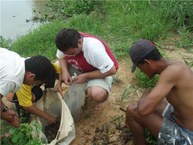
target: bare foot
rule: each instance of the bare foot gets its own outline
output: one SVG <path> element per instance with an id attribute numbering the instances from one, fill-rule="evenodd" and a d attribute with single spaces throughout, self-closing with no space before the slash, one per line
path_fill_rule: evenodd
<path id="1" fill-rule="evenodd" d="M 99 111 L 104 109 L 105 105 L 104 103 L 96 103 L 94 109 L 95 111 Z"/>

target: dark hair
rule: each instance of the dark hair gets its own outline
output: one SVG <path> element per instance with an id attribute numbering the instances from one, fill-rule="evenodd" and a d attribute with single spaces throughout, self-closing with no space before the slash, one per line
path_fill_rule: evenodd
<path id="1" fill-rule="evenodd" d="M 139 64 L 143 64 L 145 62 L 144 59 L 150 59 L 155 61 L 160 60 L 162 56 L 159 51 L 158 49 L 155 49 L 153 50 L 144 57 L 144 58 L 137 62 Z"/>
<path id="2" fill-rule="evenodd" d="M 80 33 L 77 30 L 73 29 L 67 29 L 65 28 L 63 29 L 57 33 L 55 40 L 55 43 L 57 47 L 59 50 L 64 52 L 68 50 L 70 48 L 77 48 L 78 46 L 78 41 L 81 37 Z"/>
<path id="3" fill-rule="evenodd" d="M 25 71 L 27 72 L 31 72 L 35 74 L 36 75 L 35 79 L 40 81 L 47 82 L 48 82 L 56 78 L 56 70 L 55 70 L 53 65 L 52 64 L 49 59 L 43 56 L 34 56 L 25 60 Z"/>

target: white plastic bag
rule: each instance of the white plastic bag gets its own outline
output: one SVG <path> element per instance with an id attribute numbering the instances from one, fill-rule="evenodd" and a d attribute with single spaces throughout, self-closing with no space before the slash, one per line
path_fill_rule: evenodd
<path id="1" fill-rule="evenodd" d="M 62 145 L 69 145 L 75 137 L 75 131 L 74 122 L 69 109 L 59 93 L 55 93 L 52 89 L 46 89 L 43 96 L 35 105 L 40 109 L 56 117 L 59 117 L 60 119 L 60 125 L 56 135 L 55 139 L 51 141 L 48 145 L 57 145 L 55 144 Z M 39 121 L 43 127 L 47 126 L 47 122 L 43 119 L 33 115 L 32 120 L 33 121 Z"/>
<path id="2" fill-rule="evenodd" d="M 86 83 L 80 84 L 72 83 L 68 88 L 68 90 L 64 96 L 63 95 L 63 100 L 65 101 L 67 105 L 70 110 L 72 116 L 75 122 L 76 122 L 80 119 L 83 109 L 83 107 L 85 103 L 85 91 Z"/>

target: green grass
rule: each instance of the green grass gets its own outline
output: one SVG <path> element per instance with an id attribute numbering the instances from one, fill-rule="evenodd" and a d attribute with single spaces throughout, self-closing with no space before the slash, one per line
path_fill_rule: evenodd
<path id="1" fill-rule="evenodd" d="M 20 37 L 15 41 L 13 43 L 11 47 L 11 50 L 18 52 L 21 56 L 27 57 L 35 55 L 44 55 L 50 58 L 50 59 L 54 59 L 55 57 L 56 49 L 57 51 L 55 44 L 55 38 L 56 32 L 63 28 L 65 23 L 56 21 L 46 24 L 45 24 L 35 30 L 31 32 L 30 32 L 24 36 Z"/>
<path id="2" fill-rule="evenodd" d="M 140 38 L 144 38 L 152 40 L 159 44 L 159 41 L 163 42 L 171 32 L 179 35 L 180 39 L 176 44 L 177 49 L 180 47 L 192 51 L 193 44 L 192 39 L 193 25 L 193 1 L 168 0 L 166 1 L 142 1 L 126 0 L 122 1 L 116 0 L 112 1 L 106 0 L 99 1 L 89 0 L 75 0 L 71 1 L 65 0 L 60 4 L 59 1 L 49 0 L 49 5 L 53 11 L 48 15 L 49 19 L 55 19 L 45 24 L 23 36 L 19 37 L 13 42 L 12 42 L 1 37 L 0 42 L 0 47 L 6 47 L 17 52 L 24 57 L 29 57 L 35 55 L 44 55 L 51 59 L 56 59 L 56 54 L 55 37 L 57 32 L 64 27 L 69 28 L 74 28 L 80 31 L 87 32 L 100 37 L 107 42 L 118 59 L 122 59 L 128 56 L 128 52 L 130 47 L 134 41 Z M 157 80 L 157 78 L 150 80 L 138 71 L 135 73 L 139 87 L 144 88 L 153 86 Z M 125 93 L 124 91 L 121 100 L 125 99 L 129 92 L 126 87 Z M 152 141 L 151 137 L 149 141 Z"/>
<path id="3" fill-rule="evenodd" d="M 87 32 L 100 37 L 108 44 L 118 60 L 128 57 L 128 52 L 133 42 L 140 38 L 146 38 L 155 41 L 159 45 L 159 41 L 163 42 L 166 37 L 171 33 L 175 33 L 180 36 L 180 40 L 176 44 L 176 48 L 184 48 L 190 51 L 193 45 L 192 40 L 192 23 L 193 19 L 192 7 L 188 6 L 193 4 L 191 1 L 184 1 L 177 2 L 173 0 L 167 1 L 111 1 L 107 0 L 101 1 L 86 1 L 82 0 L 80 1 L 74 0 L 69 9 L 69 11 L 63 9 L 65 5 L 70 5 L 69 1 L 65 0 L 61 3 L 51 0 L 49 0 L 53 13 L 55 19 L 45 24 L 23 36 L 19 37 L 13 42 L 12 42 L 1 37 L 0 46 L 7 47 L 14 51 L 18 52 L 21 56 L 26 57 L 37 55 L 44 55 L 51 59 L 56 59 L 56 53 L 57 49 L 55 45 L 55 37 L 58 31 L 64 27 L 77 29 L 78 31 Z M 135 73 L 138 83 L 141 87 L 146 86 L 147 80 L 148 80 L 139 73 Z M 68 17 L 69 13 L 73 13 L 72 17 Z M 70 12 L 73 8 L 76 11 Z M 160 51 L 163 51 L 160 47 Z M 82 8 L 80 9 L 80 4 Z"/>
<path id="4" fill-rule="evenodd" d="M 177 2 L 173 0 L 167 1 L 107 1 L 88 1 L 81 0 L 76 4 L 77 0 L 74 0 L 68 11 L 63 9 L 65 5 L 70 5 L 69 1 L 65 0 L 61 3 L 51 0 L 49 0 L 53 15 L 58 16 L 58 17 L 48 23 L 43 24 L 38 28 L 21 37 L 18 37 L 12 44 L 10 40 L 6 40 L 1 37 L 1 46 L 10 48 L 12 50 L 18 52 L 22 56 L 27 57 L 35 55 L 44 55 L 51 59 L 56 59 L 56 53 L 57 49 L 55 45 L 55 37 L 58 31 L 64 27 L 77 29 L 78 31 L 87 32 L 100 37 L 108 44 L 118 60 L 128 57 L 128 52 L 133 42 L 140 38 L 146 38 L 155 41 L 159 45 L 159 41 L 163 42 L 165 38 L 170 37 L 169 33 L 175 33 L 180 36 L 180 40 L 176 44 L 176 48 L 184 48 L 190 51 L 193 45 L 192 40 L 192 26 L 193 16 L 192 9 L 189 5 L 193 4 L 191 1 L 184 1 Z M 136 73 L 136 77 L 139 78 L 139 84 L 144 84 L 140 87 L 146 86 L 147 79 L 138 73 Z M 69 13 L 73 14 L 72 17 L 68 17 Z M 80 10 L 79 4 L 83 7 Z M 161 47 L 159 51 L 163 51 Z M 70 11 L 74 9 L 73 13 Z"/>

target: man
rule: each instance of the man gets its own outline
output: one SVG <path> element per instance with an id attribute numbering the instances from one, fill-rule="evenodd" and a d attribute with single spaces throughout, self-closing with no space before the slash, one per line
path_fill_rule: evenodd
<path id="1" fill-rule="evenodd" d="M 62 79 L 65 84 L 70 85 L 73 81 L 70 75 L 68 68 L 68 63 L 75 69 L 81 72 L 77 77 L 76 83 L 83 83 L 87 82 L 86 89 L 86 95 L 91 97 L 95 101 L 95 105 L 94 110 L 100 110 L 104 107 L 103 102 L 107 100 L 112 83 L 112 77 L 116 72 L 118 68 L 118 63 L 112 53 L 110 49 L 105 42 L 96 37 L 86 33 L 79 32 L 73 29 L 64 29 L 59 31 L 56 37 L 55 42 L 58 49 L 57 54 L 58 59 L 59 59 L 62 72 Z"/>
<path id="2" fill-rule="evenodd" d="M 145 143 L 144 128 L 146 128 L 151 132 L 154 137 L 158 139 L 158 144 L 168 145 L 166 144 L 193 145 L 193 80 L 193 74 L 191 70 L 184 63 L 180 62 L 169 61 L 161 56 L 154 43 L 148 40 L 140 39 L 134 43 L 130 50 L 130 56 L 133 63 L 132 72 L 134 72 L 136 67 L 137 67 L 150 78 L 159 73 L 160 77 L 155 87 L 151 91 L 144 93 L 137 103 L 133 103 L 128 106 L 126 113 L 126 124 L 130 128 L 135 140 L 137 145 L 144 145 Z"/>
<path id="3" fill-rule="evenodd" d="M 34 56 L 30 58 L 26 59 L 22 58 L 16 53 L 8 50 L 4 48 L 0 48 L 0 97 L 6 96 L 11 92 L 13 93 L 18 91 L 20 88 L 22 84 L 31 85 L 38 85 L 45 82 L 49 82 L 51 78 L 55 78 L 56 73 L 54 68 L 50 61 L 46 57 L 42 56 Z M 5 105 L 1 99 L 1 112 L 0 117 L 11 125 L 15 127 L 19 126 L 19 120 L 15 111 L 8 109 Z M 54 117 L 51 122 L 55 122 L 55 121 Z"/>
<path id="4" fill-rule="evenodd" d="M 30 117 L 31 113 L 42 118 L 46 120 L 48 124 L 50 124 L 54 122 L 52 121 L 56 119 L 51 115 L 37 108 L 33 103 L 37 101 L 43 96 L 43 92 L 41 86 L 43 85 L 35 86 L 31 86 L 24 84 L 23 83 L 19 91 L 15 93 L 11 93 L 7 96 L 11 102 L 15 103 L 16 108 L 22 123 L 29 123 L 30 121 Z M 54 79 L 46 84 L 45 83 L 45 88 L 53 88 L 61 93 L 61 85 L 60 68 L 58 64 L 56 63 L 52 63 L 56 71 L 58 77 L 58 81 L 55 87 L 57 87 L 58 88 L 54 88 L 56 78 L 52 78 Z"/>

